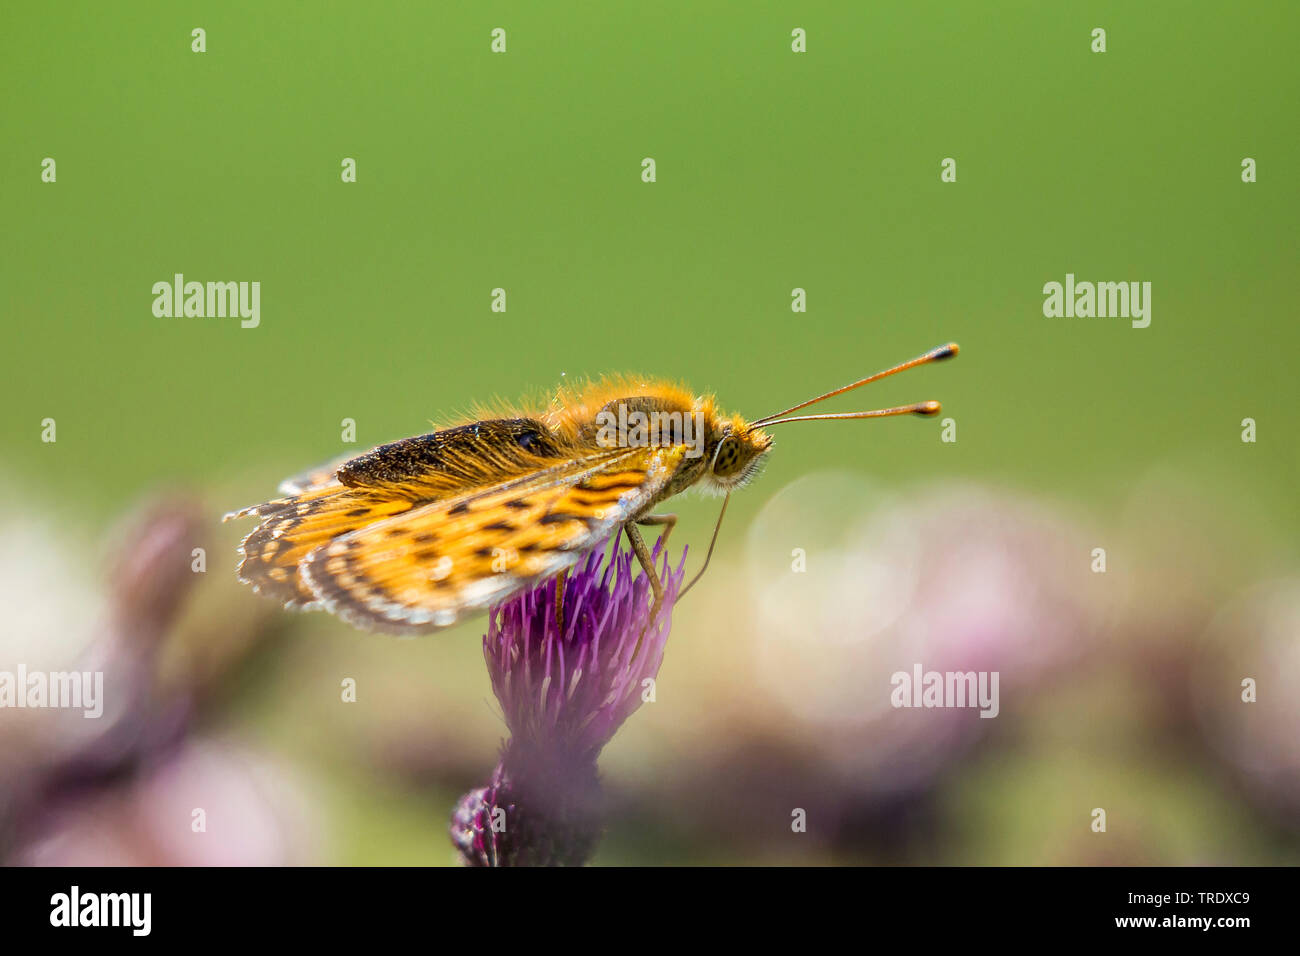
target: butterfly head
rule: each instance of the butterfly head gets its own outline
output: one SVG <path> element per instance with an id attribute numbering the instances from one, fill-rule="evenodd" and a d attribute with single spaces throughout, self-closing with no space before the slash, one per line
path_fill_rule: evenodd
<path id="1" fill-rule="evenodd" d="M 772 444 L 771 436 L 738 416 L 718 422 L 712 430 L 706 447 L 710 463 L 705 483 L 719 493 L 727 493 L 748 483 L 758 473 Z"/>

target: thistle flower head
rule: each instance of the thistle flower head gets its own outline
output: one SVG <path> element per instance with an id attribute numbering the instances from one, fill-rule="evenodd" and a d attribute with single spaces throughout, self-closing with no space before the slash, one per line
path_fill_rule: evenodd
<path id="1" fill-rule="evenodd" d="M 555 579 L 493 610 L 483 646 L 494 691 L 502 706 L 514 748 L 580 760 L 592 760 L 642 701 L 643 682 L 658 675 L 669 631 L 671 610 L 684 575 L 685 553 L 675 571 L 663 556 L 661 576 L 665 597 L 653 623 L 650 619 L 650 585 L 646 575 L 635 575 L 633 552 L 618 553 L 602 571 L 605 556 L 597 550 L 568 575 L 564 583 L 562 615 L 557 614 Z"/>
<path id="2" fill-rule="evenodd" d="M 574 865 L 586 862 L 600 833 L 599 790 L 596 761 L 601 749 L 643 700 L 643 682 L 657 676 L 669 631 L 671 611 L 684 575 L 685 554 L 675 570 L 662 558 L 663 600 L 652 621 L 649 578 L 635 575 L 632 552 L 619 554 L 602 571 L 603 553 L 594 552 L 566 576 L 558 614 L 555 579 L 493 610 L 483 644 L 490 677 L 511 734 L 489 785 L 465 793 L 452 816 L 450 834 L 463 862 L 479 866 Z"/>

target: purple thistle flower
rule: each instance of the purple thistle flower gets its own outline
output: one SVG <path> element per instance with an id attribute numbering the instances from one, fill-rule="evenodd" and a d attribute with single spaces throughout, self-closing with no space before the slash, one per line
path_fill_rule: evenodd
<path id="1" fill-rule="evenodd" d="M 664 554 L 660 574 L 665 590 L 662 607 L 650 623 L 651 595 L 647 576 L 635 574 L 633 552 L 619 552 L 603 570 L 604 554 L 596 550 L 567 576 L 563 593 L 563 625 L 556 621 L 555 579 L 492 610 L 483 647 L 491 681 L 511 735 L 489 785 L 466 793 L 453 813 L 451 836 L 464 862 L 473 865 L 574 865 L 583 863 L 595 847 L 599 832 L 597 757 L 606 743 L 642 702 L 643 682 L 658 674 L 670 628 L 671 611 L 684 576 L 685 551 L 675 571 Z"/>

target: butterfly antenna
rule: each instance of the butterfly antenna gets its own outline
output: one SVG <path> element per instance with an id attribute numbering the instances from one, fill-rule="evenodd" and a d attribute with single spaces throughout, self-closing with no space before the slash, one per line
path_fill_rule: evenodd
<path id="1" fill-rule="evenodd" d="M 928 402 L 896 409 L 887 409 L 864 413 L 850 413 L 838 416 L 807 416 L 789 419 L 782 418 L 791 413 L 908 369 L 950 358 L 958 354 L 959 349 L 957 343 L 947 343 L 913 359 L 803 402 L 779 412 L 771 414 L 753 422 L 752 427 L 762 427 L 782 421 L 805 420 L 830 417 L 851 418 L 883 417 L 887 415 L 913 413 L 928 415 L 938 413 L 938 403 Z"/>
<path id="2" fill-rule="evenodd" d="M 773 425 L 799 421 L 860 419 L 869 418 L 888 417 L 907 414 L 930 416 L 937 414 L 942 410 L 938 401 L 927 401 L 898 407 L 856 412 L 795 416 L 756 423 L 754 427 L 766 428 Z"/>

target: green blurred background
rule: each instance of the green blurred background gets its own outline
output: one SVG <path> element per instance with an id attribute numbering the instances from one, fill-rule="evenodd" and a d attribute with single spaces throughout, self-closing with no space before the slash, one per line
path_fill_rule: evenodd
<path id="1" fill-rule="evenodd" d="M 957 425 L 958 442 L 941 443 L 939 420 L 803 425 L 783 431 L 765 476 L 732 503 L 712 599 L 742 570 L 746 530 L 775 492 L 811 472 L 846 471 L 902 496 L 933 480 L 962 482 L 1053 505 L 1132 543 L 1117 572 L 1182 550 L 1159 533 L 1133 532 L 1134 488 L 1167 474 L 1181 489 L 1163 524 L 1201 539 L 1223 599 L 1256 581 L 1297 572 L 1296 277 L 1300 82 L 1292 47 L 1300 6 L 1269 0 L 1244 7 L 1225 3 L 766 4 L 266 3 L 7 4 L 1 20 L 0 293 L 5 325 L 0 453 L 11 513 L 42 515 L 89 576 L 119 515 L 161 488 L 199 494 L 211 516 L 271 496 L 279 478 L 342 452 L 340 420 L 356 419 L 357 449 L 422 431 L 479 400 L 534 394 L 576 377 L 626 370 L 679 379 L 750 417 L 777 409 L 952 339 L 963 346 L 959 360 L 881 383 L 827 411 L 939 398 Z M 272 635 L 226 681 L 214 726 L 255 742 L 302 775 L 321 815 L 322 862 L 444 863 L 446 814 L 477 760 L 487 774 L 500 733 L 479 651 L 480 620 L 414 643 L 362 635 L 325 616 L 271 616 Z M 1071 779 L 1140 782 L 1185 830 L 1132 859 L 1148 862 L 1294 862 L 1295 834 L 1190 763 L 1156 773 L 1159 740 L 1125 755 L 1109 747 L 1131 737 L 1130 713 L 1082 693 L 1071 714 L 1113 713 L 1107 746 L 1049 745 L 986 759 L 927 791 L 947 834 L 887 849 L 853 839 L 851 852 L 701 835 L 706 829 L 633 815 L 613 825 L 598 862 L 784 861 L 1055 862 L 1055 822 L 1024 823 Z M 705 708 L 736 708 L 747 693 L 684 603 L 660 680 Z M 193 280 L 260 280 L 261 327 L 245 331 L 235 319 L 155 318 L 151 285 L 178 272 Z M 1153 321 L 1044 318 L 1042 286 L 1070 272 L 1081 279 L 1151 281 Z M 633 789 L 693 736 L 659 704 L 636 715 L 606 753 L 605 774 Z M 262 602 L 232 579 L 239 528 L 217 528 L 193 617 Z M 717 502 L 683 500 L 681 541 L 706 545 Z M 339 673 L 362 682 L 354 710 L 336 703 Z M 492 28 L 507 29 L 508 53 L 489 52 Z M 792 288 L 807 289 L 807 314 L 790 311 Z M 1107 29 L 1107 53 L 1090 52 L 1092 28 Z M 40 442 L 43 418 L 57 419 L 58 443 Z M 191 28 L 207 30 L 207 53 L 191 53 Z M 45 156 L 57 159 L 57 184 L 39 181 Z M 342 158 L 356 158 L 358 182 L 340 182 Z M 489 311 L 493 288 L 507 289 L 508 312 Z M 1241 182 L 1242 158 L 1258 161 L 1258 183 Z M 792 28 L 806 29 L 808 53 L 791 53 Z M 957 159 L 957 183 L 939 181 L 944 157 Z M 1239 440 L 1244 417 L 1258 421 L 1257 443 Z M 376 761 L 377 739 L 409 756 Z M 657 183 L 640 181 L 645 156 L 657 160 Z M 453 746 L 464 756 L 451 770 L 436 755 Z"/>

